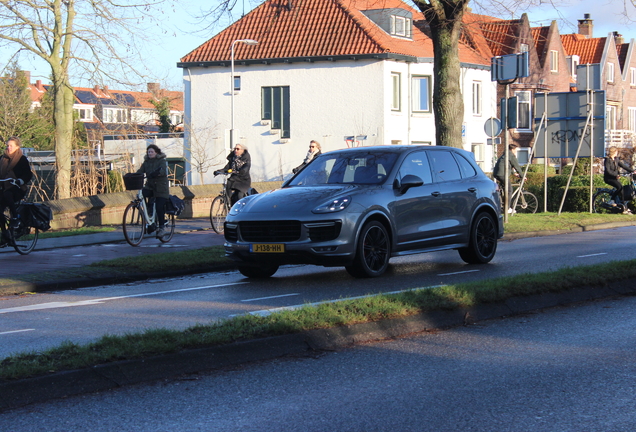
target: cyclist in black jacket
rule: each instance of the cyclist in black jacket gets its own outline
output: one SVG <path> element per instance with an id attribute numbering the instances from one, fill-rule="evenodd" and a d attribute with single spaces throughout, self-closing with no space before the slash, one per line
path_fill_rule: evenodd
<path id="1" fill-rule="evenodd" d="M 608 148 L 608 154 L 604 161 L 604 181 L 615 189 L 611 197 L 610 204 L 615 204 L 622 203 L 623 194 L 622 194 L 623 186 L 620 181 L 620 176 L 619 167 L 631 173 L 632 169 L 631 167 L 617 157 L 618 153 L 618 149 L 614 146 Z"/>

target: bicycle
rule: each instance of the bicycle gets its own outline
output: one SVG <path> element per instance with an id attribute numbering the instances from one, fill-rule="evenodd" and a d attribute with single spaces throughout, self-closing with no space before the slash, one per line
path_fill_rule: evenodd
<path id="1" fill-rule="evenodd" d="M 595 193 L 593 196 L 593 212 L 601 214 L 618 213 L 632 213 L 628 206 L 634 198 L 634 194 L 636 190 L 636 181 L 631 173 L 629 174 L 623 174 L 620 176 L 629 178 L 629 184 L 623 186 L 622 197 L 616 197 L 618 202 L 612 201 L 612 197 L 617 189 L 614 188 L 597 188 Z M 629 199 L 625 200 L 625 195 L 629 196 Z"/>
<path id="2" fill-rule="evenodd" d="M 520 189 L 521 183 L 513 183 L 512 185 L 513 191 L 510 198 L 511 205 L 514 205 L 514 213 L 524 213 L 535 214 L 538 208 L 538 201 L 535 195 L 528 191 Z M 500 182 L 500 187 L 499 189 L 501 198 L 502 206 L 505 206 L 503 188 Z"/>
<path id="3" fill-rule="evenodd" d="M 227 193 L 226 187 L 227 183 L 227 176 L 231 174 L 231 170 L 230 172 L 220 172 L 224 177 L 221 190 L 218 196 L 213 199 L 210 209 L 210 220 L 213 230 L 218 234 L 223 235 L 224 231 L 224 223 L 231 206 L 231 198 Z"/>
<path id="4" fill-rule="evenodd" d="M 151 234 L 157 230 L 156 218 L 157 214 L 153 204 L 153 212 L 151 216 L 148 211 L 148 204 L 144 198 L 141 188 L 140 188 L 135 199 L 128 204 L 124 212 L 123 219 L 123 231 L 126 241 L 132 246 L 138 246 L 142 241 L 145 234 Z M 163 244 L 168 242 L 173 238 L 175 227 L 175 215 L 166 214 L 166 223 L 164 229 L 164 235 L 158 238 Z M 127 189 L 130 190 L 129 185 L 126 184 Z"/>
<path id="5" fill-rule="evenodd" d="M 0 221 L 1 238 L 0 239 L 0 247 L 12 246 L 20 255 L 27 255 L 35 248 L 39 235 L 39 229 L 23 225 L 17 228 L 12 228 L 9 223 L 11 217 L 9 209 L 5 208 Z M 18 186 L 14 179 L 0 179 L 0 182 L 10 181 L 14 186 Z M 24 202 L 21 198 L 16 204 L 18 206 Z"/>

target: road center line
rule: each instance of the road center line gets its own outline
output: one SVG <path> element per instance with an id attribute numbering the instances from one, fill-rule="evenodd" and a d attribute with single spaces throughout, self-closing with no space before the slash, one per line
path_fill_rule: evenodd
<path id="1" fill-rule="evenodd" d="M 29 331 L 33 331 L 36 329 L 22 329 L 20 330 L 8 331 L 4 332 L 0 332 L 0 335 L 10 334 Z"/>
<path id="2" fill-rule="evenodd" d="M 190 291 L 200 290 L 220 287 L 237 285 L 249 283 L 250 282 L 240 282 L 236 283 L 231 283 L 189 288 L 154 292 L 146 293 L 95 299 L 72 302 L 54 302 L 31 305 L 4 309 L 0 309 L 0 314 L 19 312 L 70 307 L 96 305 L 108 301 L 130 298 L 151 296 Z"/>
<path id="3" fill-rule="evenodd" d="M 273 296 L 265 297 L 242 300 L 241 301 L 243 302 L 247 302 L 264 300 L 293 296 L 297 296 L 301 294 L 297 293 L 290 293 L 292 294 L 288 294 Z"/>
<path id="4" fill-rule="evenodd" d="M 438 276 L 442 276 L 453 275 L 469 273 L 475 272 L 479 272 L 481 270 L 466 270 L 468 271 L 463 271 L 450 273 L 438 274 Z"/>
<path id="5" fill-rule="evenodd" d="M 597 253 L 595 254 L 591 254 L 579 256 L 577 256 L 577 258 L 592 257 L 594 256 L 607 255 L 607 253 Z"/>

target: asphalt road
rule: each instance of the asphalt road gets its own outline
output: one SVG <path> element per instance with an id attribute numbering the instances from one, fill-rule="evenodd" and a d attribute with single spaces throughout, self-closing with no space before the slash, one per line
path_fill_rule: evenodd
<path id="1" fill-rule="evenodd" d="M 631 432 L 636 429 L 636 368 L 633 360 L 636 356 L 636 297 L 622 297 L 499 320 L 484 321 L 474 325 L 326 353 L 315 357 L 291 358 L 248 365 L 228 370 L 52 401 L 0 413 L 0 431 L 37 431 L 216 431 L 297 431 L 318 432 L 375 431 L 568 432 Z"/>
<path id="2" fill-rule="evenodd" d="M 387 275 L 370 281 L 351 278 L 342 268 L 326 268 L 310 266 L 286 266 L 268 280 L 247 279 L 234 271 L 158 280 L 25 296 L 0 298 L 0 359 L 18 351 L 40 350 L 57 345 L 66 340 L 81 343 L 89 342 L 105 334 L 120 334 L 140 331 L 147 328 L 164 327 L 179 329 L 244 313 L 263 313 L 278 308 L 363 295 L 506 276 L 523 273 L 544 271 L 609 261 L 636 258 L 632 239 L 636 232 L 635 227 L 500 242 L 497 255 L 490 265 L 464 265 L 455 250 L 394 259 Z"/>

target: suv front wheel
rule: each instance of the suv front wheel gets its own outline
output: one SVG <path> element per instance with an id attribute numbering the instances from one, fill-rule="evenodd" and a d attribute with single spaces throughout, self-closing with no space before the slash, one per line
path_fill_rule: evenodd
<path id="1" fill-rule="evenodd" d="M 481 264 L 490 262 L 495 255 L 497 247 L 497 236 L 498 232 L 497 223 L 490 214 L 483 212 L 478 214 L 473 223 L 471 228 L 469 246 L 467 247 L 458 249 L 460 256 L 466 263 L 473 264 Z"/>

